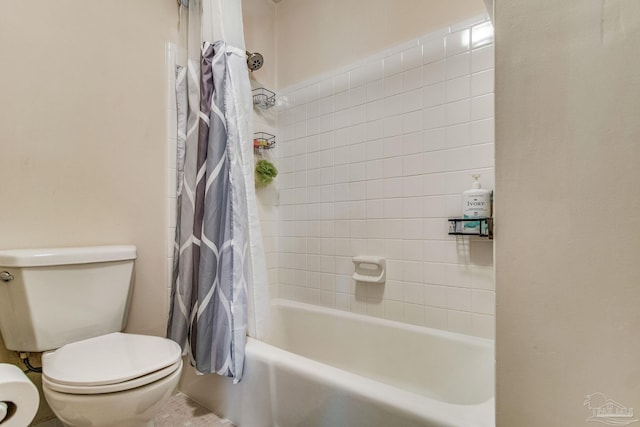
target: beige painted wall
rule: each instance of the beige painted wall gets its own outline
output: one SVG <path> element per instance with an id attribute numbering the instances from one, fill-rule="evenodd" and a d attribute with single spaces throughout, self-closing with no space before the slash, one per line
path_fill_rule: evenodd
<path id="1" fill-rule="evenodd" d="M 640 4 L 636 0 L 496 1 L 496 222 L 497 316 L 497 415 L 498 427 L 585 426 L 591 413 L 583 404 L 587 395 L 598 391 L 628 407 L 640 408 L 640 307 L 640 228 L 635 225 L 640 221 L 640 119 L 640 55 Z"/>
<path id="2" fill-rule="evenodd" d="M 177 28 L 177 6 L 175 0 L 153 0 L 135 1 L 29 0 L 16 2 L 3 2 L 0 17 L 0 42 L 2 46 L 2 67 L 0 71 L 0 201 L 0 249 L 128 243 L 138 246 L 135 289 L 128 326 L 128 331 L 164 335 L 167 306 L 166 295 L 166 89 L 165 42 L 175 39 Z M 15 361 L 2 345 L 0 361 Z"/>
<path id="3" fill-rule="evenodd" d="M 284 0 L 276 6 L 276 34 L 278 87 L 283 88 L 324 72 L 347 65 L 375 53 L 459 21 L 486 13 L 483 0 L 306 0 Z"/>

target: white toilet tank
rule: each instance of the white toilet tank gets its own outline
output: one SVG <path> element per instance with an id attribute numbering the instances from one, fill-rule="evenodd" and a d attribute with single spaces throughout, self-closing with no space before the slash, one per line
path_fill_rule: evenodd
<path id="1" fill-rule="evenodd" d="M 6 346 L 9 350 L 39 352 L 58 348 L 65 344 L 122 330 L 125 326 L 132 285 L 136 247 L 128 245 L 66 248 L 0 250 L 0 330 Z"/>

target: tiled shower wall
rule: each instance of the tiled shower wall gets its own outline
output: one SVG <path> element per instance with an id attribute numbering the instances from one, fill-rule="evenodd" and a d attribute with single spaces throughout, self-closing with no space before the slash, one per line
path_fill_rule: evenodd
<path id="1" fill-rule="evenodd" d="M 279 201 L 278 252 L 279 297 L 484 337 L 493 337 L 495 301 L 492 242 L 481 238 L 447 236 L 447 217 L 461 215 L 461 192 L 471 187 L 471 174 L 480 173 L 483 188 L 494 188 L 494 63 L 493 28 L 485 16 L 432 33 L 350 66 L 279 91 L 282 99 L 278 120 L 277 144 Z M 352 281 L 353 255 L 375 255 L 387 258 L 387 280 L 385 284 L 363 284 Z"/>

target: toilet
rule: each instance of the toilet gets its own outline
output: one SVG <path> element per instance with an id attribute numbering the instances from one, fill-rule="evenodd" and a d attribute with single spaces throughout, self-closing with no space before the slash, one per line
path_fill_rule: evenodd
<path id="1" fill-rule="evenodd" d="M 124 245 L 68 248 L 0 250 L 0 331 L 8 349 L 20 352 L 42 352 L 42 379 L 44 395 L 55 415 L 67 426 L 107 426 L 130 427 L 153 426 L 152 418 L 177 388 L 182 368 L 181 348 L 175 341 L 160 337 L 124 333 L 133 281 L 136 247 Z"/>

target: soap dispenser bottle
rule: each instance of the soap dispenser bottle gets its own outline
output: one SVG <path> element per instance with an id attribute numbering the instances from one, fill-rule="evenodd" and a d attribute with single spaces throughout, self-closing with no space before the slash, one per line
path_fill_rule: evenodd
<path id="1" fill-rule="evenodd" d="M 467 190 L 462 193 L 462 211 L 464 219 L 483 218 L 489 218 L 491 215 L 491 191 L 486 189 L 482 189 L 479 180 L 480 174 L 472 175 L 474 179 L 471 189 Z M 469 234 L 482 234 L 481 221 L 462 221 L 462 232 Z"/>

